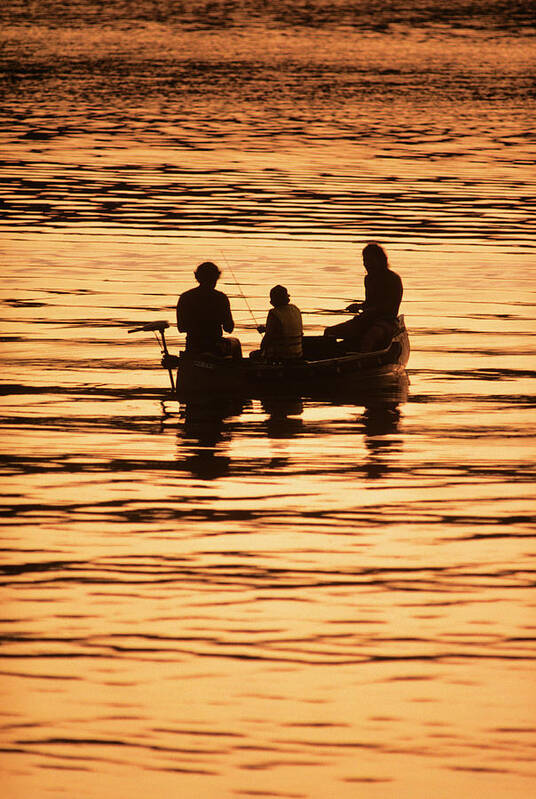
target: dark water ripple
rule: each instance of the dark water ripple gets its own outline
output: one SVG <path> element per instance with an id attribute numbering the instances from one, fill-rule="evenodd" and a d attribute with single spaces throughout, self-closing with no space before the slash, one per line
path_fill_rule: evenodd
<path id="1" fill-rule="evenodd" d="M 449 26 L 486 30 L 518 30 L 522 28 L 534 29 L 534 18 L 530 2 L 523 0 L 508 3 L 504 0 L 488 0 L 484 3 L 476 3 L 472 0 L 455 0 L 447 6 L 439 0 L 420 0 L 411 4 L 398 0 L 388 0 L 379 4 L 376 0 L 367 0 L 357 5 L 346 0 L 305 0 L 299 3 L 280 0 L 273 4 L 267 4 L 261 0 L 232 0 L 219 4 L 207 1 L 182 0 L 178 3 L 170 0 L 146 0 L 138 5 L 112 0 L 106 3 L 78 1 L 63 5 L 51 0 L 44 0 L 30 9 L 22 0 L 9 0 L 2 8 L 0 19 L 14 24 L 43 23 L 55 27 L 77 24 L 102 26 L 122 24 L 127 31 L 136 23 L 164 23 L 192 29 L 217 29 L 257 25 L 275 25 L 283 27 L 331 27 L 340 28 L 355 27 L 383 31 L 390 26 Z"/>
<path id="2" fill-rule="evenodd" d="M 340 187 L 322 191 L 317 184 L 314 191 L 303 188 L 283 188 L 285 174 L 271 171 L 246 177 L 240 173 L 218 177 L 218 187 L 203 188 L 207 176 L 192 172 L 188 176 L 194 185 L 167 179 L 163 172 L 157 179 L 163 185 L 148 187 L 146 178 L 129 178 L 123 187 L 115 181 L 95 180 L 93 176 L 81 181 L 79 173 L 73 179 L 34 181 L 15 177 L 4 181 L 3 198 L 4 223 L 14 228 L 32 226 L 67 226 L 80 223 L 137 229 L 171 231 L 183 235 L 200 230 L 244 233 L 248 235 L 275 234 L 279 237 L 314 236 L 366 236 L 370 229 L 380 227 L 387 238 L 411 238 L 416 234 L 430 240 L 476 236 L 482 241 L 508 241 L 531 245 L 536 229 L 530 220 L 536 218 L 532 183 L 513 186 L 507 182 L 494 187 L 494 195 L 490 194 L 487 180 L 474 181 L 469 192 L 461 179 L 451 178 L 433 186 L 409 187 L 406 181 L 394 179 L 399 185 L 398 191 L 372 191 L 353 175 L 339 176 Z M 515 216 L 511 212 L 513 191 L 517 197 Z"/>

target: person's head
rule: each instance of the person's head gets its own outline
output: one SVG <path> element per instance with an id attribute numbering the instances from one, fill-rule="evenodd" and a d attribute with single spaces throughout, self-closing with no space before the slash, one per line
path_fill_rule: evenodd
<path id="1" fill-rule="evenodd" d="M 286 305 L 290 303 L 290 298 L 287 290 L 284 286 L 276 285 L 271 289 L 270 294 L 270 301 L 273 306 L 278 307 Z"/>
<path id="2" fill-rule="evenodd" d="M 194 275 L 201 286 L 214 287 L 219 279 L 221 273 L 219 268 L 213 262 L 203 262 L 195 269 Z"/>
<path id="3" fill-rule="evenodd" d="M 388 269 L 388 261 L 386 253 L 380 245 L 376 243 L 369 243 L 364 248 L 362 252 L 363 259 L 363 263 L 367 272 Z"/>

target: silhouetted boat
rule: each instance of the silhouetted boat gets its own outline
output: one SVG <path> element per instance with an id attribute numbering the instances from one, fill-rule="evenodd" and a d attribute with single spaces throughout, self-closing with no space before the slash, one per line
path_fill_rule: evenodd
<path id="1" fill-rule="evenodd" d="M 207 353 L 202 355 L 189 355 L 181 351 L 179 358 L 168 351 L 164 331 L 169 325 L 166 321 L 154 322 L 133 329 L 128 332 L 151 331 L 160 333 L 162 344 L 162 366 L 168 371 L 172 388 L 178 399 L 183 400 L 204 396 L 262 397 L 276 394 L 297 395 L 306 397 L 325 396 L 353 390 L 366 389 L 387 378 L 403 375 L 409 358 L 410 348 L 408 334 L 403 316 L 399 316 L 397 329 L 388 347 L 374 352 L 342 352 L 321 357 L 314 354 L 315 344 L 310 338 L 303 359 L 268 363 L 250 358 L 231 359 Z M 321 347 L 321 336 L 315 342 Z"/>
<path id="2" fill-rule="evenodd" d="M 344 391 L 370 387 L 371 383 L 402 374 L 409 359 L 410 347 L 403 316 L 399 316 L 397 330 L 389 345 L 381 350 L 366 353 L 352 352 L 342 352 L 322 357 L 314 357 L 314 345 L 305 348 L 306 357 L 294 361 L 269 363 L 248 358 L 234 359 L 208 354 L 194 356 L 181 353 L 179 358 L 168 352 L 163 331 L 168 326 L 166 322 L 157 322 L 138 329 L 159 331 L 162 337 L 163 352 L 162 365 L 169 373 L 173 388 L 179 401 L 198 396 L 222 396 L 261 397 L 272 394 L 293 394 L 305 396 L 329 395 Z M 320 336 L 316 342 L 321 345 Z"/>

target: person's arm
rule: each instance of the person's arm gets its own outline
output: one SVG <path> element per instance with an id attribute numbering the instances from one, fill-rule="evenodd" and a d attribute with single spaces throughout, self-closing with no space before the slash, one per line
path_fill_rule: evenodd
<path id="1" fill-rule="evenodd" d="M 234 321 L 232 315 L 228 298 L 223 294 L 224 300 L 223 306 L 223 311 L 222 326 L 225 332 L 232 333 L 234 329 Z"/>
<path id="2" fill-rule="evenodd" d="M 370 275 L 368 274 L 364 278 L 365 294 L 365 299 L 362 305 L 362 310 L 365 311 L 371 310 L 375 310 L 374 303 L 372 298 L 373 292 L 373 283 Z"/>
<path id="3" fill-rule="evenodd" d="M 265 348 L 265 346 L 270 344 L 273 340 L 278 338 L 281 336 L 282 332 L 281 322 L 273 312 L 271 308 L 268 313 L 265 326 L 259 326 L 264 328 L 264 335 L 261 342 L 261 350 Z"/>
<path id="4" fill-rule="evenodd" d="M 180 332 L 187 332 L 187 324 L 184 311 L 184 304 L 181 296 L 178 300 L 176 309 L 177 323 L 177 327 Z"/>
<path id="5" fill-rule="evenodd" d="M 399 275 L 398 276 L 395 272 L 396 278 L 394 292 L 394 305 L 393 310 L 395 315 L 397 314 L 403 297 L 403 285 Z"/>
<path id="6" fill-rule="evenodd" d="M 271 309 L 268 313 L 266 323 L 266 330 L 263 341 L 264 342 L 272 340 L 281 336 L 282 332 L 281 323 L 280 321 Z"/>

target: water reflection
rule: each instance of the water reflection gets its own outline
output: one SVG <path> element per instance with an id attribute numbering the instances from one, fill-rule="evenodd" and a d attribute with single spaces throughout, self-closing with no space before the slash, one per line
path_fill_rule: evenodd
<path id="1" fill-rule="evenodd" d="M 192 475 L 201 479 L 212 480 L 229 474 L 231 467 L 231 456 L 222 453 L 234 435 L 244 435 L 244 423 L 238 419 L 246 411 L 251 411 L 252 401 L 233 398 L 205 398 L 181 404 L 180 415 L 181 423 L 177 431 L 178 457 L 181 463 Z M 262 400 L 260 406 L 267 418 L 258 417 L 252 425 L 250 433 L 274 440 L 284 441 L 295 437 L 303 431 L 304 422 L 301 417 L 304 411 L 303 399 L 296 397 L 270 397 Z M 288 459 L 278 454 L 270 459 L 270 468 L 284 466 Z M 250 460 L 249 465 L 252 471 L 262 469 L 265 461 Z M 184 457 L 185 449 L 188 454 Z"/>
<path id="2" fill-rule="evenodd" d="M 361 418 L 364 432 L 364 441 L 369 457 L 366 464 L 366 477 L 372 480 L 383 478 L 389 469 L 389 457 L 401 447 L 401 439 L 391 437 L 398 432 L 401 415 L 400 406 L 408 400 L 409 381 L 406 372 L 390 380 L 383 386 L 383 390 L 371 392 L 367 399 L 364 411 Z"/>
<path id="3" fill-rule="evenodd" d="M 365 408 L 362 418 L 364 430 L 364 442 L 370 457 L 366 464 L 366 476 L 370 479 L 377 479 L 385 476 L 389 468 L 389 461 L 385 458 L 401 445 L 400 439 L 394 439 L 390 436 L 397 432 L 401 413 L 397 402 L 384 405 L 374 405 Z"/>
<path id="4" fill-rule="evenodd" d="M 392 463 L 391 456 L 400 449 L 401 440 L 395 437 L 401 417 L 400 407 L 408 398 L 408 379 L 404 373 L 349 395 L 337 395 L 328 400 L 319 401 L 297 396 L 267 396 L 259 400 L 245 400 L 238 398 L 208 397 L 180 405 L 177 432 L 177 459 L 179 466 L 199 479 L 214 480 L 232 474 L 263 475 L 266 471 L 291 469 L 296 475 L 309 473 L 311 466 L 290 442 L 295 439 L 326 441 L 333 438 L 335 449 L 332 467 L 339 474 L 356 470 L 367 479 L 377 479 L 384 476 Z M 255 442 L 255 456 L 244 459 L 242 449 Z M 364 446 L 356 464 L 356 440 L 362 439 Z M 233 459 L 233 443 L 242 443 Z M 165 409 L 166 422 L 174 417 Z M 327 459 L 322 468 L 328 469 Z"/>
<path id="5" fill-rule="evenodd" d="M 303 432 L 304 422 L 301 417 L 304 411 L 304 407 L 303 400 L 299 397 L 271 397 L 262 400 L 262 409 L 268 416 L 265 423 L 266 434 L 271 439 L 288 439 L 296 436 Z"/>
<path id="6" fill-rule="evenodd" d="M 478 2 L 346 3 L 329 0 L 205 3 L 127 3 L 3 3 L 7 115 L 0 136 L 6 145 L 1 187 L 9 257 L 4 261 L 3 378 L 10 392 L 3 416 L 2 578 L 4 593 L 2 744 L 4 796 L 146 796 L 283 796 L 402 799 L 424 795 L 518 797 L 529 795 L 536 739 L 530 698 L 534 691 L 534 561 L 528 545 L 534 534 L 534 92 L 530 3 Z M 291 286 L 313 333 L 333 321 L 328 311 L 355 299 L 355 246 L 373 236 L 387 243 L 407 287 L 405 310 L 412 327 L 411 403 L 393 396 L 303 399 L 303 409 L 253 403 L 240 408 L 157 407 L 165 384 L 150 340 L 125 341 L 124 330 L 141 319 L 168 318 L 192 267 L 223 248 L 256 314 L 264 313 L 267 287 L 283 281 Z M 228 285 L 247 346 L 256 341 L 236 285 Z"/>
<path id="7" fill-rule="evenodd" d="M 182 462 L 185 467 L 194 476 L 201 479 L 212 480 L 229 474 L 231 460 L 229 456 L 219 454 L 220 446 L 231 437 L 231 428 L 227 420 L 240 415 L 246 406 L 246 401 L 233 398 L 207 398 L 184 404 L 181 408 L 182 426 L 178 429 L 179 443 L 179 452 L 185 444 L 190 453 Z"/>

